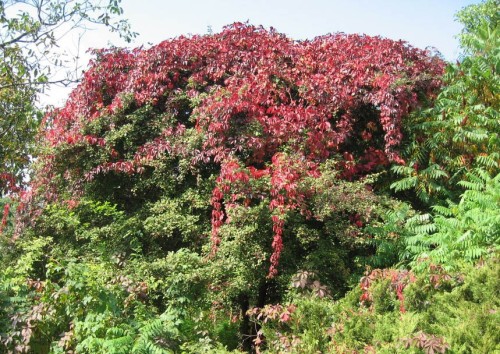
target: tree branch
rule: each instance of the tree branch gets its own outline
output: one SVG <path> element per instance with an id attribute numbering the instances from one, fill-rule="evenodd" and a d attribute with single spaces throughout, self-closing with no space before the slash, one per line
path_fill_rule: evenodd
<path id="1" fill-rule="evenodd" d="M 21 82 L 4 85 L 0 85 L 0 90 L 9 89 L 18 87 L 41 86 L 60 84 L 66 87 L 71 86 L 69 85 L 74 84 L 80 82 L 79 78 L 74 80 L 70 79 L 61 79 L 59 80 L 51 80 L 43 82 L 32 81 L 28 82 Z"/>

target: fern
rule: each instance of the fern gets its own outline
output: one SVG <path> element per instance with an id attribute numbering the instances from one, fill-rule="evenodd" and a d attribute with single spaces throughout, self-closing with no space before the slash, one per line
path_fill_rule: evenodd
<path id="1" fill-rule="evenodd" d="M 106 333 L 106 340 L 102 344 L 102 348 L 104 352 L 112 354 L 129 354 L 134 342 L 134 338 L 135 334 L 133 330 L 124 326 L 122 327 L 113 327 L 109 329 Z"/>
<path id="2" fill-rule="evenodd" d="M 140 336 L 136 341 L 133 348 L 133 353 L 144 354 L 165 354 L 172 353 L 165 339 L 168 337 L 168 332 L 165 327 L 164 322 L 160 319 L 156 319 L 151 321 L 144 326 L 140 330 Z"/>
<path id="3" fill-rule="evenodd" d="M 397 192 L 410 189 L 411 188 L 416 187 L 418 180 L 416 177 L 412 176 L 413 177 L 408 177 L 400 179 L 400 180 L 393 183 L 392 183 L 390 187 Z"/>
<path id="4" fill-rule="evenodd" d="M 499 158 L 499 154 L 497 153 L 493 153 L 485 156 L 483 155 L 478 156 L 476 160 L 481 166 L 488 168 L 498 168 L 499 166 L 499 162 L 498 164 Z"/>
<path id="5" fill-rule="evenodd" d="M 462 186 L 468 188 L 463 194 L 458 204 L 448 201 L 448 206 L 433 206 L 434 216 L 423 214 L 417 215 L 407 221 L 406 228 L 414 234 L 406 239 L 407 251 L 412 254 L 415 260 L 428 258 L 432 261 L 443 264 L 448 267 L 452 267 L 460 260 L 472 261 L 476 260 L 500 249 L 500 174 L 492 178 L 483 169 L 477 169 L 467 175 L 468 180 L 459 182 Z"/>
<path id="6" fill-rule="evenodd" d="M 186 337 L 180 329 L 184 322 L 179 310 L 172 307 L 169 307 L 159 318 L 148 321 L 139 330 L 140 333 L 134 344 L 132 352 L 139 354 L 162 354 L 175 353 L 179 352 L 180 346 L 182 342 L 186 342 Z"/>

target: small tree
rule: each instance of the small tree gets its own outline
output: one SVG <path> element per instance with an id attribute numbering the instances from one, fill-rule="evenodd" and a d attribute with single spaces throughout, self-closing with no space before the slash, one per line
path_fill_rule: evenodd
<path id="1" fill-rule="evenodd" d="M 444 76 L 445 84 L 432 108 L 418 113 L 416 117 L 417 124 L 408 125 L 405 130 L 408 142 L 407 156 L 408 164 L 404 166 L 395 166 L 394 171 L 404 178 L 392 185 L 396 191 L 413 189 L 416 194 L 427 206 L 450 199 L 458 201 L 462 189 L 458 187 L 457 182 L 465 178 L 468 172 L 478 167 L 483 168 L 494 176 L 500 171 L 500 126 L 499 121 L 500 101 L 498 93 L 500 80 L 498 70 L 500 66 L 499 53 L 500 45 L 498 27 L 499 20 L 498 1 L 488 0 L 481 4 L 469 6 L 457 14 L 458 19 L 465 25 L 460 37 L 463 55 L 459 62 L 449 65 Z"/>
<path id="2" fill-rule="evenodd" d="M 121 19 L 122 11 L 120 4 L 121 0 L 111 0 L 105 5 L 93 0 L 29 0 L 25 1 L 13 0 L 0 1 L 0 154 L 0 192 L 5 193 L 16 189 L 22 181 L 32 153 L 34 135 L 41 117 L 37 104 L 37 96 L 49 85 L 57 83 L 68 85 L 78 79 L 77 75 L 64 66 L 61 56 L 63 52 L 58 46 L 58 41 L 67 34 L 77 32 L 82 33 L 91 24 L 102 25 L 117 32 L 127 40 L 131 40 L 135 35 L 130 29 L 126 20 Z M 56 78 L 54 69 L 62 66 L 68 73 L 64 78 Z"/>

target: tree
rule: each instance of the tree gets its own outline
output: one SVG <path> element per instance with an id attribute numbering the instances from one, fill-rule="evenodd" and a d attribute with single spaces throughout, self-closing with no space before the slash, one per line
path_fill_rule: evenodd
<path id="1" fill-rule="evenodd" d="M 403 163 L 398 153 L 403 118 L 420 103 L 419 97 L 433 94 L 440 84 L 438 77 L 443 67 L 442 61 L 427 52 L 412 48 L 405 43 L 374 37 L 340 34 L 321 37 L 309 42 L 295 42 L 276 32 L 237 23 L 219 34 L 165 41 L 147 50 L 114 49 L 95 52 L 96 57 L 79 86 L 71 95 L 65 107 L 49 113 L 44 119 L 42 144 L 46 150 L 40 157 L 40 169 L 32 184 L 32 191 L 47 202 L 68 198 L 76 200 L 94 189 L 96 197 L 110 201 L 132 212 L 143 207 L 147 200 L 155 202 L 167 195 L 179 196 L 201 178 L 212 180 L 212 244 L 215 252 L 219 243 L 218 233 L 234 205 L 268 202 L 274 237 L 269 275 L 275 274 L 282 247 L 283 228 L 287 212 L 307 215 L 309 193 L 304 185 L 307 177 L 320 175 L 321 165 L 331 158 L 341 178 L 352 180 L 381 169 L 392 161 Z M 163 178 L 162 182 L 152 183 L 153 178 Z"/>
<path id="2" fill-rule="evenodd" d="M 118 32 L 127 40 L 131 40 L 135 35 L 130 29 L 128 23 L 119 17 L 123 14 L 119 0 L 110 0 L 106 5 L 90 0 L 79 1 L 75 0 L 30 0 L 24 1 L 6 0 L 0 2 L 0 174 L 0 189 L 2 193 L 15 190 L 21 185 L 33 151 L 34 138 L 41 116 L 37 106 L 37 97 L 48 85 L 58 83 L 67 85 L 78 79 L 74 72 L 67 70 L 67 75 L 63 77 L 56 77 L 54 68 L 63 66 L 62 57 L 63 53 L 56 43 L 68 33 L 84 31 L 90 24 L 103 25 L 114 31 Z"/>
<path id="3" fill-rule="evenodd" d="M 493 176 L 500 171 L 500 129 L 499 120 L 500 102 L 498 93 L 500 80 L 498 71 L 500 66 L 498 25 L 499 21 L 498 1 L 490 0 L 477 5 L 472 5 L 459 12 L 457 18 L 465 25 L 460 37 L 463 55 L 459 62 L 449 65 L 444 76 L 445 85 L 431 108 L 417 113 L 412 123 L 406 127 L 406 135 L 408 139 L 408 148 L 405 156 L 408 161 L 407 166 L 395 166 L 394 171 L 404 178 L 394 183 L 393 187 L 396 191 L 407 190 L 414 190 L 416 194 L 427 206 L 443 201 L 448 198 L 457 203 L 463 189 L 456 183 L 466 178 L 469 172 L 476 168 L 483 168 Z"/>
<path id="4" fill-rule="evenodd" d="M 500 162 L 499 85 L 500 81 L 498 70 L 500 66 L 498 26 L 500 17 L 498 1 L 489 0 L 477 5 L 472 5 L 462 10 L 457 16 L 464 26 L 460 39 L 463 54 L 459 62 L 448 66 L 444 77 L 446 84 L 438 96 L 433 107 L 416 115 L 417 124 L 409 127 L 411 141 L 408 158 L 410 162 L 408 166 L 395 166 L 394 170 L 405 177 L 392 185 L 397 190 L 415 189 L 418 196 L 431 208 L 431 212 L 410 219 L 407 226 L 415 234 L 407 239 L 407 249 L 417 264 L 424 265 L 423 259 L 451 268 L 459 266 L 465 261 L 471 262 L 494 255 L 498 252 L 500 212 L 499 191 Z"/>

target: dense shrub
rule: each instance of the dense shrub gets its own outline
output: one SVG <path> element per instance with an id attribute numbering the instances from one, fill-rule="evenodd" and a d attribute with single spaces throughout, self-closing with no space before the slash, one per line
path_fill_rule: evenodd
<path id="1" fill-rule="evenodd" d="M 338 302 L 319 297 L 313 293 L 290 293 L 287 305 L 271 305 L 251 311 L 254 320 L 262 327 L 255 339 L 260 349 L 270 353 L 311 353 L 315 352 L 330 353 L 352 353 L 357 352 L 396 353 L 491 353 L 500 350 L 500 337 L 496 329 L 499 318 L 499 265 L 497 257 L 475 267 L 468 265 L 462 267 L 460 273 L 448 273 L 438 266 L 432 266 L 413 278 L 402 292 L 406 309 L 400 313 L 400 300 L 397 295 L 397 288 L 393 271 L 386 270 L 375 275 L 368 288 L 362 286 L 354 289 Z M 369 301 L 362 295 L 369 291 Z"/>

